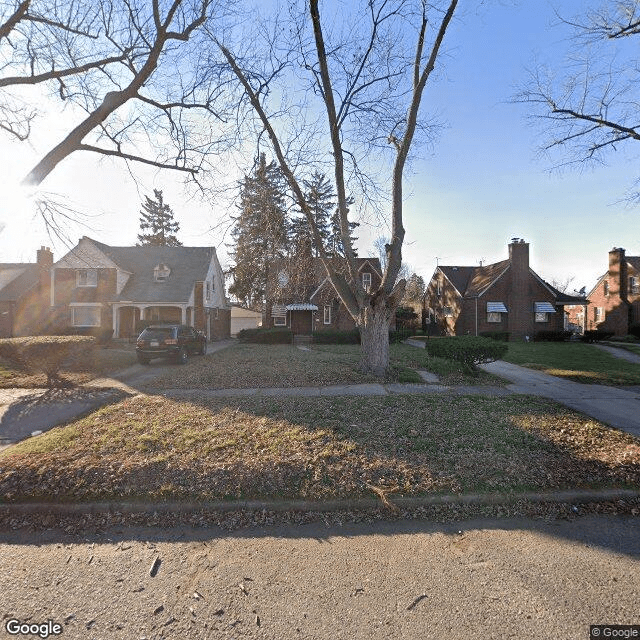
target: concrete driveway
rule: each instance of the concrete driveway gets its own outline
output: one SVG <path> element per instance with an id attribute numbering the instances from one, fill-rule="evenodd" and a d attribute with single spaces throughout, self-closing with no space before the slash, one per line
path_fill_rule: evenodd
<path id="1" fill-rule="evenodd" d="M 634 435 L 640 438 L 640 390 L 629 390 L 601 385 L 582 384 L 569 381 L 537 371 L 502 361 L 481 365 L 484 370 L 504 378 L 513 382 L 507 387 L 511 392 L 540 396 L 555 400 L 569 407 Z"/>

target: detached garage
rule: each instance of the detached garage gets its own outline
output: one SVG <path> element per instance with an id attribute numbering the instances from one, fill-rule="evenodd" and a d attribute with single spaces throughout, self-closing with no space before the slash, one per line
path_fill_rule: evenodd
<path id="1" fill-rule="evenodd" d="M 258 312 L 238 306 L 231 306 L 231 336 L 234 337 L 243 329 L 253 329 L 262 326 L 262 313 Z"/>

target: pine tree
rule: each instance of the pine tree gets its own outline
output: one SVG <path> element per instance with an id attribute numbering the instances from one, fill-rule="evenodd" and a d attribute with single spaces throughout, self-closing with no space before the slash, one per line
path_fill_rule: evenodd
<path id="1" fill-rule="evenodd" d="M 177 238 L 175 234 L 179 231 L 179 223 L 174 220 L 174 215 L 170 206 L 164 203 L 162 191 L 154 189 L 155 201 L 145 195 L 145 201 L 142 205 L 140 224 L 141 233 L 138 236 L 138 246 L 182 246 L 182 244 Z"/>
<path id="2" fill-rule="evenodd" d="M 330 220 L 329 234 L 327 240 L 327 251 L 330 257 L 344 257 L 344 249 L 341 235 L 340 218 L 338 209 L 336 208 Z M 358 238 L 353 236 L 354 229 L 361 225 L 356 222 L 349 222 L 349 233 L 351 238 L 354 254 L 357 258 L 357 251 L 355 248 L 355 242 Z M 347 205 L 353 204 L 353 198 L 348 198 Z"/>
<path id="3" fill-rule="evenodd" d="M 288 241 L 285 200 L 286 186 L 281 172 L 274 162 L 267 164 L 265 155 L 261 154 L 258 165 L 252 175 L 247 175 L 241 183 L 240 206 L 240 214 L 235 220 L 235 227 L 232 233 L 234 243 L 231 254 L 235 264 L 233 268 L 234 283 L 229 289 L 230 293 L 246 306 L 256 308 L 263 308 L 266 285 L 270 267 L 276 259 L 284 257 L 288 249 Z"/>

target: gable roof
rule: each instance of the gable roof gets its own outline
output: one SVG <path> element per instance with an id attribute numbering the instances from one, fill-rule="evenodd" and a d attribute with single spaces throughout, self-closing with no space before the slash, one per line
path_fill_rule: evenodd
<path id="1" fill-rule="evenodd" d="M 5 263 L 0 265 L 0 301 L 5 302 L 11 302 L 16 301 L 28 290 L 37 284 L 39 279 L 39 272 L 38 265 L 34 263 Z"/>
<path id="2" fill-rule="evenodd" d="M 137 246 L 115 247 L 84 237 L 90 242 L 112 263 L 119 269 L 130 276 L 118 295 L 114 297 L 114 302 L 127 301 L 157 303 L 171 303 L 188 302 L 193 290 L 195 281 L 205 281 L 212 260 L 216 256 L 215 247 L 199 247 Z M 167 280 L 161 282 L 155 281 L 154 268 L 160 264 L 165 264 L 170 268 L 171 272 Z M 215 285 L 222 286 L 223 282 Z"/>
<path id="3" fill-rule="evenodd" d="M 638 272 L 640 272 L 640 256 L 626 256 L 626 260 L 629 264 L 631 266 Z"/>

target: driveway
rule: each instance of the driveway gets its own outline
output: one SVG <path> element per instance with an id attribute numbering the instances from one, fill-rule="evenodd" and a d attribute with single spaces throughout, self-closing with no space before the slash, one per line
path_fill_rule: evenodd
<path id="1" fill-rule="evenodd" d="M 502 361 L 481 365 L 484 370 L 504 378 L 513 382 L 506 388 L 515 393 L 526 394 L 545 397 L 559 402 L 569 407 L 619 429 L 640 437 L 640 391 L 606 386 L 575 383 L 545 373 Z"/>

